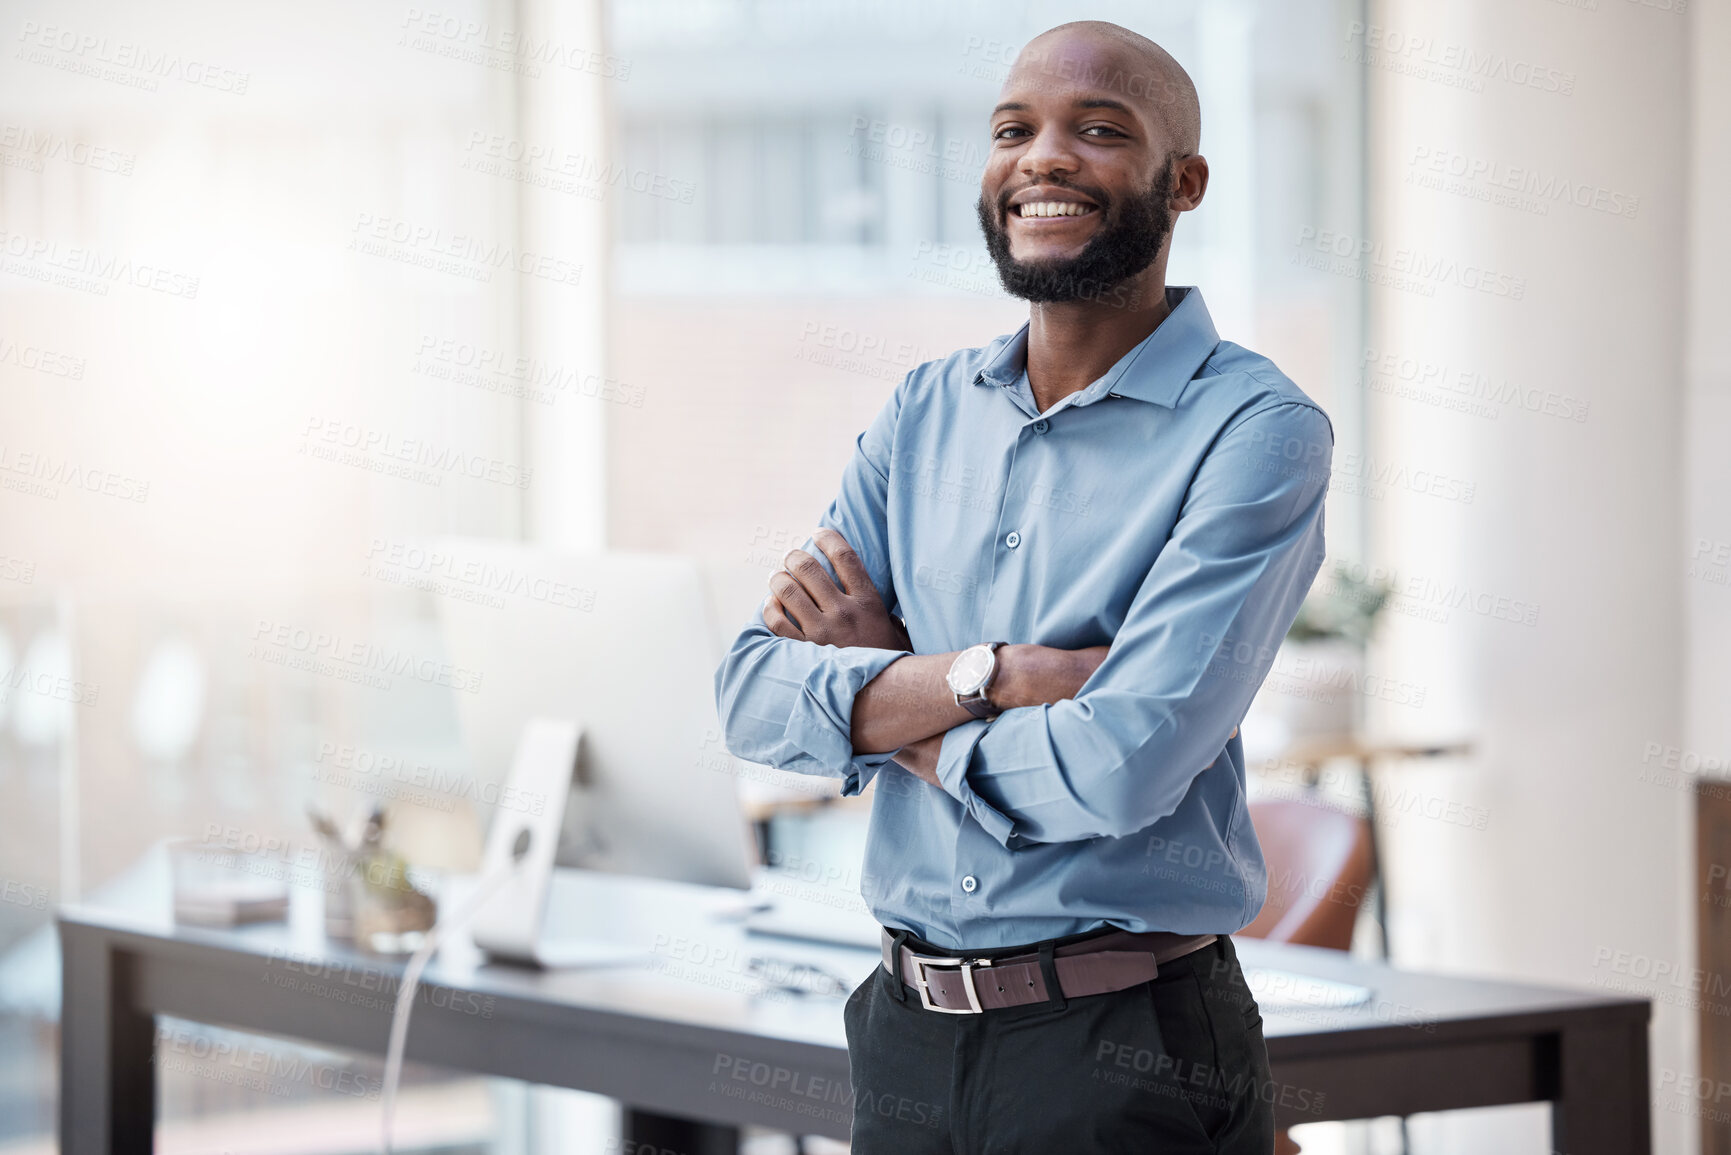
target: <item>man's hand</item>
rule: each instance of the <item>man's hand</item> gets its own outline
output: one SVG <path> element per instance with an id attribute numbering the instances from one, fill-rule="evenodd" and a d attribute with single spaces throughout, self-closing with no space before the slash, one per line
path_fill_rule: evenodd
<path id="1" fill-rule="evenodd" d="M 905 745 L 894 756 L 894 762 L 922 780 L 941 788 L 937 775 L 937 770 L 944 734 L 940 733 Z"/>
<path id="2" fill-rule="evenodd" d="M 817 560 L 800 549 L 790 550 L 783 560 L 785 569 L 770 576 L 770 595 L 762 607 L 766 626 L 778 636 L 840 647 L 865 647 L 895 650 L 912 650 L 905 628 L 890 616 L 860 559 L 842 535 L 830 529 L 818 529 L 814 535 L 815 546 L 829 559 L 841 583 L 839 588 Z"/>

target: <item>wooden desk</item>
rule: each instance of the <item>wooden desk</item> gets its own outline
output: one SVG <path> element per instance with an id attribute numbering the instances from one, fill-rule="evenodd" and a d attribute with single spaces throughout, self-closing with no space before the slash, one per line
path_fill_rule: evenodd
<path id="1" fill-rule="evenodd" d="M 846 1137 L 852 1112 L 840 998 L 766 993 L 750 976 L 747 960 L 760 955 L 816 966 L 853 985 L 876 967 L 873 952 L 748 936 L 715 912 L 738 893 L 680 884 L 573 873 L 562 876 L 554 897 L 564 918 L 650 950 L 660 968 L 541 973 L 487 964 L 460 942 L 430 966 L 407 1041 L 410 1060 L 606 1094 L 634 1107 L 638 1136 L 682 1133 L 685 1151 L 718 1151 L 734 1126 L 750 1123 L 798 1133 Z M 1572 1155 L 1649 1155 L 1647 1000 L 1409 973 L 1327 952 L 1245 940 L 1238 947 L 1246 966 L 1306 974 L 1372 988 L 1371 1002 L 1355 1007 L 1264 1012 L 1281 1125 L 1536 1101 L 1553 1102 L 1554 1150 Z M 170 918 L 166 877 L 151 901 L 132 908 L 70 907 L 59 913 L 63 966 L 60 1138 L 65 1155 L 152 1149 L 154 1015 L 164 1015 L 373 1054 L 384 1052 L 399 966 L 324 940 L 315 895 L 297 894 L 289 924 L 225 930 L 176 927 Z"/>

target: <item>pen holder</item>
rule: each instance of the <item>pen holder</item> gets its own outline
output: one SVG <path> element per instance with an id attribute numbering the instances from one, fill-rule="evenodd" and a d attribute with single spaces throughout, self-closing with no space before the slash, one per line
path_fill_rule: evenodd
<path id="1" fill-rule="evenodd" d="M 365 860 L 350 879 L 348 890 L 354 942 L 364 949 L 384 954 L 408 954 L 417 949 L 436 920 L 436 903 L 431 897 L 415 887 L 406 875 L 407 865 L 399 856 L 386 855 Z"/>

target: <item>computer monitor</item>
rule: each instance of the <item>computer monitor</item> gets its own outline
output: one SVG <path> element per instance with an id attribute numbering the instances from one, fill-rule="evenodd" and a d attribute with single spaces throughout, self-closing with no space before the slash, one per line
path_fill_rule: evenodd
<path id="1" fill-rule="evenodd" d="M 739 803 L 737 779 L 720 742 L 712 679 L 719 657 L 699 569 L 689 558 L 612 552 L 566 553 L 495 540 L 444 538 L 427 545 L 441 557 L 433 572 L 448 575 L 446 596 L 436 597 L 449 658 L 454 665 L 481 674 L 478 692 L 455 693 L 466 748 L 478 772 L 503 784 L 526 724 L 532 718 L 569 719 L 581 727 L 577 763 L 556 859 L 560 865 L 741 888 L 750 887 L 749 829 Z"/>

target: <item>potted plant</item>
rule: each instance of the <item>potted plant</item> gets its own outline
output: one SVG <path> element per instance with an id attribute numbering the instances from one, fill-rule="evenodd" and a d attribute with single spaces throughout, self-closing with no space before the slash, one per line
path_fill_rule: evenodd
<path id="1" fill-rule="evenodd" d="M 383 846 L 387 812 L 382 804 L 373 804 L 358 832 L 345 834 L 331 817 L 315 807 L 309 807 L 308 815 L 315 830 L 326 843 L 325 900 L 326 934 L 334 939 L 350 939 L 362 948 L 384 953 L 411 953 L 436 921 L 436 902 L 410 882 L 408 864 L 401 854 Z"/>
<path id="2" fill-rule="evenodd" d="M 1394 589 L 1383 577 L 1359 576 L 1363 568 L 1337 563 L 1314 586 L 1301 606 L 1247 719 L 1246 733 L 1257 732 L 1259 747 L 1280 749 L 1293 740 L 1352 735 L 1358 727 L 1363 692 L 1365 647 Z"/>

